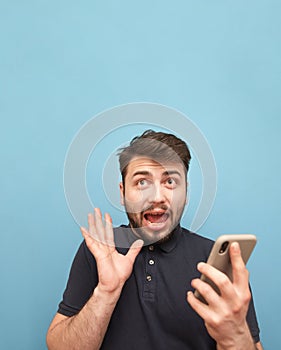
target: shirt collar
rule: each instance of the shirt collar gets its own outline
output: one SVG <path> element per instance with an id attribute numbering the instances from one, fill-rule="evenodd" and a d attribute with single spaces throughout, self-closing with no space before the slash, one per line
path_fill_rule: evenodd
<path id="1" fill-rule="evenodd" d="M 171 236 L 168 240 L 163 242 L 163 243 L 158 244 L 159 248 L 164 252 L 166 253 L 170 253 L 176 246 L 182 233 L 182 229 L 180 225 L 178 225 L 172 232 Z"/>
<path id="2" fill-rule="evenodd" d="M 131 230 L 129 225 L 121 225 L 121 228 L 125 228 L 122 235 L 115 236 L 115 240 L 117 238 L 116 246 L 122 249 L 118 249 L 118 250 L 126 252 L 131 245 L 136 239 L 136 237 L 132 230 Z M 161 243 L 156 242 L 151 245 L 158 246 L 163 252 L 167 253 L 170 253 L 176 246 L 179 239 L 182 233 L 182 229 L 180 225 L 178 224 L 174 230 L 172 232 L 171 236 L 168 240 Z"/>

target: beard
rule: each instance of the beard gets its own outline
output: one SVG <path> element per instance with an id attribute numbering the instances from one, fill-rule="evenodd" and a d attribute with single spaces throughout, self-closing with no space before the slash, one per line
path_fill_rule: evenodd
<path id="1" fill-rule="evenodd" d="M 175 233 L 175 229 L 179 223 L 184 209 L 183 207 L 177 219 L 175 219 L 173 214 L 166 205 L 161 205 L 153 206 L 153 205 L 146 208 L 139 213 L 131 213 L 125 202 L 126 212 L 129 222 L 131 228 L 133 232 L 137 237 L 138 239 L 142 239 L 144 241 L 144 245 L 154 244 L 155 243 L 160 244 L 169 240 L 173 237 Z M 157 208 L 165 211 L 168 215 L 168 217 L 171 221 L 171 225 L 166 229 L 152 232 L 147 229 L 142 223 L 146 211 L 152 211 Z"/>

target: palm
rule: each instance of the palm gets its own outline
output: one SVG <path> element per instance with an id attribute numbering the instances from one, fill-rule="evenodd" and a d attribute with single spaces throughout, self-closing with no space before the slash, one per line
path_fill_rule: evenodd
<path id="1" fill-rule="evenodd" d="M 96 259 L 100 287 L 108 293 L 121 288 L 132 272 L 134 261 L 141 248 L 142 243 L 138 241 L 133 244 L 126 255 L 119 254 L 114 245 L 113 232 L 110 215 L 106 214 L 105 217 L 105 224 L 103 224 L 100 211 L 96 208 L 95 215 L 91 214 L 88 215 L 89 232 L 82 228 L 82 233 L 89 249 Z"/>
<path id="2" fill-rule="evenodd" d="M 106 255 L 102 258 L 97 260 L 97 264 L 99 280 L 102 286 L 110 286 L 110 288 L 115 289 L 123 285 L 123 283 L 127 280 L 130 275 L 132 271 L 134 261 L 127 256 L 125 256 L 117 252 L 117 251 L 114 247 L 114 250 L 110 248 Z"/>

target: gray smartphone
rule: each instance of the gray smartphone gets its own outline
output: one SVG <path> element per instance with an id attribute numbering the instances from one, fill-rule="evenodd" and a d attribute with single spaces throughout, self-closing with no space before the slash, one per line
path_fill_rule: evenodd
<path id="1" fill-rule="evenodd" d="M 242 258 L 245 264 L 246 264 L 256 244 L 257 240 L 255 235 L 251 234 L 227 234 L 218 237 L 215 242 L 209 256 L 207 263 L 211 265 L 227 275 L 232 282 L 232 268 L 229 253 L 229 248 L 232 242 L 239 242 Z M 216 292 L 220 294 L 218 287 L 209 279 L 205 275 L 201 275 L 201 279 L 211 285 Z M 206 303 L 205 299 L 204 299 L 196 289 L 194 295 L 203 302 Z"/>

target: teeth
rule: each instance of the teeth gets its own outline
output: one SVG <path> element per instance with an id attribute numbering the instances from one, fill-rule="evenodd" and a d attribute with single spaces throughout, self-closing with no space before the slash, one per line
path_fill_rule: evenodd
<path id="1" fill-rule="evenodd" d="M 162 216 L 166 213 L 146 213 L 145 216 L 146 218 L 148 215 L 155 216 Z"/>
<path id="2" fill-rule="evenodd" d="M 149 212 L 145 214 L 152 215 L 162 215 L 166 213 L 164 212 Z"/>
<path id="3" fill-rule="evenodd" d="M 167 212 L 152 212 L 154 213 L 149 212 L 147 214 L 146 212 L 144 216 L 146 220 L 152 224 L 158 224 L 163 223 L 167 220 L 168 216 L 166 213 Z"/>

